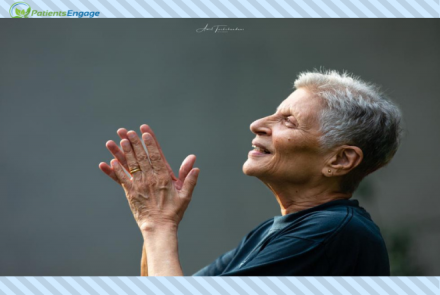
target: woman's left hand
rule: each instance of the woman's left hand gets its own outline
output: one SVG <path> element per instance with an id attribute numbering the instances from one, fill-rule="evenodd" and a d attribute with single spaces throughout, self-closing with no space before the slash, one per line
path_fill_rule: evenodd
<path id="1" fill-rule="evenodd" d="M 134 130 L 127 133 L 129 140 L 125 139 L 121 140 L 121 146 L 126 158 L 128 167 L 132 176 L 131 179 L 127 176 L 121 164 L 115 159 L 111 161 L 111 165 L 125 192 L 130 207 L 136 221 L 141 231 L 149 230 L 162 225 L 169 225 L 177 227 L 182 219 L 191 199 L 194 188 L 196 185 L 199 172 L 199 168 L 193 168 L 186 177 L 181 187 L 175 185 L 176 179 L 172 178 L 156 143 L 151 134 L 147 133 L 142 134 L 142 138 L 148 151 L 148 156 L 143 147 L 140 139 Z"/>

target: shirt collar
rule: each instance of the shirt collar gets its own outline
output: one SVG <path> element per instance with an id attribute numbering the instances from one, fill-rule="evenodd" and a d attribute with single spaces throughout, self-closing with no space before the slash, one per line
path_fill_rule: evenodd
<path id="1" fill-rule="evenodd" d="M 302 215 L 315 211 L 330 207 L 337 206 L 346 206 L 359 207 L 359 203 L 358 200 L 350 200 L 344 199 L 342 200 L 336 200 L 321 204 L 311 208 L 306 209 L 296 212 L 284 215 L 274 216 L 273 221 L 272 227 L 270 229 L 270 233 L 281 229 L 287 226 L 293 220 L 297 218 Z"/>

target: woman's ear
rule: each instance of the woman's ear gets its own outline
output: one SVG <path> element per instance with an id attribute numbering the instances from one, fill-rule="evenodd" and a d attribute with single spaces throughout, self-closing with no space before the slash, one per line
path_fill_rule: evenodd
<path id="1" fill-rule="evenodd" d="M 334 176 L 341 176 L 347 174 L 354 169 L 360 164 L 363 159 L 363 152 L 359 147 L 355 146 L 343 145 L 337 149 L 332 157 L 328 160 L 326 165 L 323 168 L 322 172 L 325 176 L 329 177 Z"/>

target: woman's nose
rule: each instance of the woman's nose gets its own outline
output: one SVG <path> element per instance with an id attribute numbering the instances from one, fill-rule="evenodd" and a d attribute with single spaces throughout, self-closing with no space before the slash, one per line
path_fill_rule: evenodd
<path id="1" fill-rule="evenodd" d="M 266 118 L 262 118 L 255 121 L 250 125 L 250 129 L 254 134 L 263 135 L 269 135 L 271 134 L 271 130 L 267 123 L 267 116 Z"/>

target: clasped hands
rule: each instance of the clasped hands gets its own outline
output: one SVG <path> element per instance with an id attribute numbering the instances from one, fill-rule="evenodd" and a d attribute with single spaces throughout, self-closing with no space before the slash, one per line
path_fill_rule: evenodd
<path id="1" fill-rule="evenodd" d="M 128 131 L 123 128 L 118 129 L 117 133 L 121 139 L 122 151 L 114 141 L 107 141 L 106 146 L 115 159 L 111 160 L 111 166 L 103 162 L 99 163 L 99 168 L 112 179 L 121 185 L 125 192 L 130 208 L 139 227 L 142 232 L 154 229 L 156 226 L 169 225 L 177 227 L 182 219 L 191 199 L 193 191 L 196 185 L 199 172 L 199 168 L 193 168 L 196 157 L 192 155 L 187 156 L 183 162 L 179 171 L 179 177 L 175 176 L 171 168 L 166 160 L 153 132 L 149 126 L 144 124 L 139 128 L 143 137 L 139 138 L 135 131 Z M 146 145 L 148 156 L 142 144 L 141 139 Z M 131 172 L 131 178 L 123 171 Z"/>

